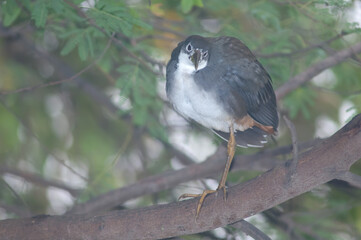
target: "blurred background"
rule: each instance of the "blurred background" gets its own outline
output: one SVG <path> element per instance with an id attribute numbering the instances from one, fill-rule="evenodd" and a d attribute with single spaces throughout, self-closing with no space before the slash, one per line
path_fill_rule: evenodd
<path id="1" fill-rule="evenodd" d="M 226 144 L 208 130 L 187 122 L 171 109 L 165 94 L 165 66 L 178 42 L 193 34 L 205 36 L 234 36 L 243 41 L 253 52 L 271 75 L 275 89 L 320 61 L 361 41 L 361 1 L 351 0 L 250 0 L 246 1 L 222 0 L 182 0 L 172 1 L 150 0 L 49 0 L 1 0 L 0 8 L 0 219 L 27 217 L 39 214 L 63 214 L 102 195 L 145 179 L 205 160 L 219 151 Z M 246 219 L 274 239 L 361 239 L 361 191 L 341 181 L 333 181 L 265 212 Z M 360 53 L 323 72 L 280 99 L 278 103 L 279 112 L 288 116 L 295 125 L 299 143 L 312 143 L 316 139 L 331 136 L 361 110 L 361 59 Z M 217 188 L 219 174 L 193 182 L 186 181 L 168 189 L 114 203 L 109 209 L 135 208 L 174 201 L 184 192 L 201 192 L 204 188 Z M 278 135 L 262 149 L 237 149 L 237 155 L 248 155 L 291 144 L 291 136 L 285 123 L 281 121 Z M 185 237 L 185 239 L 251 239 L 235 227 L 227 227 L 200 234 Z M 252 167 L 231 173 L 228 179 L 230 185 L 256 177 L 263 171 L 259 168 Z M 279 164 L 290 158 L 291 153 L 278 155 L 272 164 Z M 350 170 L 361 175 L 361 163 L 357 162 Z M 96 211 L 110 210 L 104 207 Z"/>

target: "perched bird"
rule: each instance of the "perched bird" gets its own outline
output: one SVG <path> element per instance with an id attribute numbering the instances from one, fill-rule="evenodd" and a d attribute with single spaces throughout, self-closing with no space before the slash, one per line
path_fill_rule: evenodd
<path id="1" fill-rule="evenodd" d="M 234 154 L 236 145 L 244 147 L 262 147 L 267 141 L 266 137 L 276 133 L 278 124 L 278 118 L 275 94 L 272 85 L 271 77 L 245 44 L 236 38 L 225 36 L 212 38 L 193 35 L 178 44 L 172 53 L 166 69 L 166 92 L 170 102 L 178 113 L 188 120 L 193 120 L 207 128 L 211 129 L 218 135 L 228 142 L 227 148 L 228 158 L 217 190 L 206 190 L 201 194 L 183 194 L 180 198 L 201 196 L 197 208 L 197 217 L 207 194 L 222 189 L 226 199 L 226 181 L 228 173 Z"/>

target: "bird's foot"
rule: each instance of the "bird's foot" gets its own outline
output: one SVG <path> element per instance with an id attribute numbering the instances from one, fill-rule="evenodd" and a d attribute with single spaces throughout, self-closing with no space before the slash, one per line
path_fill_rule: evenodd
<path id="1" fill-rule="evenodd" d="M 191 198 L 200 197 L 200 198 L 197 205 L 196 214 L 196 219 L 198 218 L 201 208 L 205 199 L 207 195 L 216 192 L 218 192 L 218 190 L 223 189 L 224 196 L 224 200 L 226 200 L 227 193 L 227 189 L 226 186 L 217 186 L 219 187 L 215 190 L 210 190 L 208 189 L 204 190 L 202 194 L 183 194 L 177 199 L 179 200 L 185 198 Z"/>

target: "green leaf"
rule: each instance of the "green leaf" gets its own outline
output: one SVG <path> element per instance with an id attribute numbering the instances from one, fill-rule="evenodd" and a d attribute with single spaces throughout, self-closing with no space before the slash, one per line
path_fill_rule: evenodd
<path id="1" fill-rule="evenodd" d="M 194 0 L 182 0 L 181 3 L 181 9 L 183 13 L 189 13 L 193 7 L 195 5 Z"/>
<path id="2" fill-rule="evenodd" d="M 159 139 L 160 139 L 165 142 L 168 142 L 168 136 L 166 131 L 164 127 L 160 124 L 159 123 L 156 119 L 152 118 L 147 122 L 147 124 L 148 128 L 151 135 Z"/>
<path id="3" fill-rule="evenodd" d="M 193 0 L 194 6 L 203 7 L 203 4 L 202 0 Z"/>
<path id="4" fill-rule="evenodd" d="M 70 53 L 79 43 L 82 39 L 82 35 L 83 34 L 80 33 L 76 34 L 76 36 L 72 37 L 69 38 L 69 39 L 62 50 L 61 51 L 61 55 L 66 55 Z"/>
<path id="5" fill-rule="evenodd" d="M 291 118 L 295 118 L 298 114 L 300 112 L 306 119 L 310 119 L 311 117 L 310 109 L 314 104 L 315 95 L 314 94 L 311 90 L 304 87 L 302 87 L 295 90 L 291 93 L 284 99 L 284 103 L 287 108 L 288 108 L 290 115 Z"/>
<path id="6" fill-rule="evenodd" d="M 151 25 L 146 23 L 134 15 L 130 9 L 120 3 L 113 3 L 106 1 L 101 1 L 96 4 L 94 8 L 90 8 L 87 12 L 87 15 L 95 21 L 97 25 L 103 28 L 109 33 L 114 32 L 118 32 L 120 31 L 127 36 L 131 36 L 134 32 L 134 27 L 139 27 L 148 30 L 152 29 Z"/>
<path id="7" fill-rule="evenodd" d="M 17 18 L 20 15 L 21 9 L 15 1 L 4 1 L 1 6 L 1 15 L 3 15 L 3 25 L 6 27 L 10 26 Z"/>
<path id="8" fill-rule="evenodd" d="M 265 1 L 266 2 L 259 3 L 255 3 L 256 7 L 252 8 L 251 13 L 253 17 L 260 20 L 267 26 L 269 26 L 277 30 L 281 30 L 281 25 L 279 19 L 280 19 L 279 14 L 280 16 L 279 9 L 274 7 L 274 5 L 269 2 Z"/>
<path id="9" fill-rule="evenodd" d="M 65 37 L 64 36 L 68 37 L 68 40 L 63 48 L 61 52 L 61 55 L 67 55 L 77 47 L 78 47 L 78 54 L 81 60 L 84 61 L 90 56 L 94 56 L 94 46 L 92 38 L 90 35 L 91 32 L 93 32 L 93 28 L 88 28 L 84 30 L 83 29 L 79 29 L 72 31 L 71 30 L 71 35 L 65 34 L 61 36 Z"/>
<path id="10" fill-rule="evenodd" d="M 120 94 L 131 102 L 132 106 L 131 112 L 133 117 L 132 119 L 134 124 L 147 127 L 152 135 L 165 140 L 165 133 L 161 131 L 162 127 L 157 117 L 162 108 L 162 104 L 159 99 L 157 93 L 157 78 L 151 73 L 140 66 L 130 58 L 128 63 L 121 66 L 117 70 L 121 76 L 117 81 L 117 86 L 120 90 Z"/>
<path id="11" fill-rule="evenodd" d="M 94 55 L 94 48 L 93 41 L 89 33 L 86 33 L 85 35 L 86 41 L 90 56 L 93 57 Z"/>
<path id="12" fill-rule="evenodd" d="M 78 46 L 78 53 L 81 60 L 84 61 L 86 60 L 88 56 L 88 52 L 86 47 L 84 43 L 79 43 Z"/>
<path id="13" fill-rule="evenodd" d="M 35 21 L 35 25 L 38 27 L 43 27 L 45 26 L 48 14 L 48 12 L 47 5 L 45 1 L 39 0 L 34 5 L 32 13 L 32 19 L 36 20 Z"/>
<path id="14" fill-rule="evenodd" d="M 59 34 L 58 36 L 61 38 L 65 38 L 63 39 L 71 37 L 77 34 L 82 30 L 78 28 L 71 30 L 69 30 Z"/>
<path id="15" fill-rule="evenodd" d="M 64 10 L 65 9 L 64 2 L 61 0 L 51 0 L 50 2 L 50 6 L 48 7 L 51 7 L 56 13 L 61 14 Z"/>

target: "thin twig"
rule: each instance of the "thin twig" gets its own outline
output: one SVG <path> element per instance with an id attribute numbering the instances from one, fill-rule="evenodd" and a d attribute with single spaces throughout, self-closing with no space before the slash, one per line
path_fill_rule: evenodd
<path id="1" fill-rule="evenodd" d="M 85 12 L 84 12 L 75 4 L 67 0 L 64 0 L 67 4 L 77 11 L 78 15 L 88 21 L 89 24 L 98 30 L 106 36 L 110 37 L 111 40 L 124 51 L 131 57 L 139 62 L 143 66 L 154 74 L 157 75 L 162 75 L 162 73 L 156 71 L 148 65 L 148 63 L 136 55 L 132 52 L 125 46 L 123 42 L 116 38 L 114 33 L 110 36 L 105 30 L 96 24 L 94 20 L 88 17 Z"/>
<path id="2" fill-rule="evenodd" d="M 290 131 L 291 135 L 293 150 L 293 158 L 289 166 L 289 172 L 288 170 L 286 181 L 292 183 L 296 173 L 296 169 L 298 164 L 298 145 L 297 134 L 296 129 L 293 123 L 288 119 L 286 115 L 283 115 L 283 119 L 284 119 L 286 124 Z"/>
<path id="3" fill-rule="evenodd" d="M 271 238 L 269 237 L 263 232 L 255 226 L 252 224 L 244 220 L 241 220 L 237 222 L 230 225 L 231 226 L 241 230 L 241 231 L 250 236 L 255 240 L 271 240 Z"/>
<path id="4" fill-rule="evenodd" d="M 22 204 L 24 208 L 28 210 L 29 208 L 29 207 L 23 197 L 24 196 L 19 195 L 12 187 L 12 186 L 9 185 L 5 179 L 1 179 L 0 177 L 0 181 L 3 182 L 3 183 L 9 190 L 18 202 Z"/>
<path id="5" fill-rule="evenodd" d="M 33 214 L 27 209 L 18 205 L 11 205 L 7 204 L 4 202 L 0 201 L 0 208 L 1 208 L 5 209 L 8 213 L 12 213 L 20 217 L 24 218 L 32 216 Z"/>
<path id="6" fill-rule="evenodd" d="M 0 91 L 0 95 L 7 95 L 12 94 L 29 91 L 50 86 L 57 85 L 74 80 L 75 79 L 92 68 L 95 64 L 101 60 L 111 45 L 112 39 L 113 38 L 110 38 L 106 46 L 99 56 L 92 62 L 87 66 L 72 76 L 71 77 L 59 80 L 46 83 L 42 83 L 37 85 L 21 88 L 10 91 Z"/>
<path id="7" fill-rule="evenodd" d="M 68 186 L 63 183 L 57 181 L 45 179 L 42 177 L 33 173 L 22 171 L 23 170 L 14 169 L 4 165 L 0 165 L 0 174 L 9 174 L 18 176 L 24 179 L 29 182 L 46 187 L 50 187 L 49 186 L 57 188 L 62 189 L 69 192 L 69 193 L 75 197 L 79 194 L 80 190 L 76 189 L 73 188 Z"/>
<path id="8" fill-rule="evenodd" d="M 263 217 L 264 215 L 268 221 L 273 223 L 271 224 L 277 226 L 280 230 L 284 232 L 288 235 L 288 239 L 297 240 L 305 240 L 305 238 L 297 231 L 295 230 L 299 229 L 303 229 L 301 231 L 308 234 L 309 235 L 315 240 L 325 240 L 318 237 L 316 233 L 305 224 L 299 224 L 293 220 L 293 219 L 290 215 L 290 213 L 284 213 L 283 209 L 282 211 L 281 211 L 276 208 L 272 208 L 262 213 Z M 317 213 L 314 212 L 312 213 L 318 216 Z M 329 214 L 331 211 L 328 210 Z M 295 212 L 291 212 L 291 214 L 293 213 Z M 309 214 L 305 217 L 309 216 Z"/>
<path id="9" fill-rule="evenodd" d="M 88 180 L 85 176 L 83 176 L 72 168 L 72 167 L 67 164 L 65 160 L 59 157 L 44 144 L 41 142 L 39 138 L 23 120 L 13 111 L 7 106 L 1 98 L 0 97 L 0 102 L 2 106 L 18 120 L 18 121 L 31 136 L 39 142 L 40 146 L 44 149 L 58 162 L 74 174 L 79 177 L 85 181 L 89 181 Z"/>
<path id="10" fill-rule="evenodd" d="M 344 181 L 357 188 L 361 189 L 361 176 L 360 176 L 349 171 L 346 171 L 337 176 L 337 179 Z"/>
<path id="11" fill-rule="evenodd" d="M 298 49 L 294 51 L 286 53 L 278 52 L 273 53 L 269 54 L 255 53 L 256 56 L 262 58 L 266 59 L 270 58 L 283 57 L 288 57 L 299 54 L 303 54 L 307 52 L 316 48 L 321 48 L 326 45 L 348 34 L 347 32 L 342 32 L 333 37 L 324 41 L 318 43 L 312 44 L 304 48 Z"/>
<path id="12" fill-rule="evenodd" d="M 309 87 L 317 91 L 323 91 L 329 93 L 330 93 L 344 97 L 349 97 L 354 95 L 358 95 L 361 94 L 361 89 L 357 90 L 347 91 L 342 91 L 331 89 L 329 89 L 325 87 L 322 87 L 313 85 Z"/>

